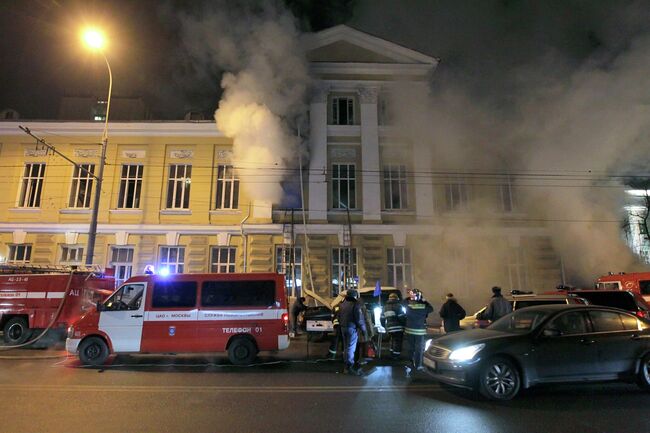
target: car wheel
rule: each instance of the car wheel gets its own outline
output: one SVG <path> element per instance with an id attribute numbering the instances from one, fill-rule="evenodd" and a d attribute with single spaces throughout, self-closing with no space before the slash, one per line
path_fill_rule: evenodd
<path id="1" fill-rule="evenodd" d="M 99 366 L 104 364 L 109 354 L 109 350 L 107 345 L 103 339 L 99 337 L 89 337 L 82 341 L 79 347 L 79 357 L 82 363 L 86 365 Z"/>
<path id="2" fill-rule="evenodd" d="M 496 357 L 487 360 L 483 365 L 480 371 L 479 382 L 479 391 L 485 397 L 492 400 L 509 400 L 516 396 L 520 389 L 521 385 L 521 380 L 520 375 L 516 367 L 512 362 L 505 358 L 500 357 Z"/>
<path id="3" fill-rule="evenodd" d="M 637 383 L 642 390 L 650 391 L 650 354 L 646 354 L 641 360 L 637 379 Z"/>
<path id="4" fill-rule="evenodd" d="M 7 344 L 12 345 L 18 345 L 23 343 L 27 341 L 31 334 L 31 330 L 29 328 L 28 323 L 26 319 L 21 317 L 14 317 L 7 322 L 3 330 L 4 334 L 4 340 Z"/>
<path id="5" fill-rule="evenodd" d="M 241 337 L 237 337 L 230 345 L 228 349 L 228 356 L 231 363 L 237 365 L 250 365 L 255 359 L 257 355 L 257 349 L 254 343 L 249 338 Z"/>

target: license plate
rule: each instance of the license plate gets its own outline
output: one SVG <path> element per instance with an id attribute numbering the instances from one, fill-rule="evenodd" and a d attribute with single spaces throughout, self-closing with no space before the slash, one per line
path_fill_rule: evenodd
<path id="1" fill-rule="evenodd" d="M 436 368 L 436 361 L 432 360 L 428 358 L 424 358 L 423 362 L 425 366 L 429 367 L 431 369 L 435 370 Z"/>
<path id="2" fill-rule="evenodd" d="M 309 331 L 324 332 L 328 332 L 333 331 L 333 326 L 331 321 L 330 321 L 307 320 L 306 325 L 306 330 Z"/>

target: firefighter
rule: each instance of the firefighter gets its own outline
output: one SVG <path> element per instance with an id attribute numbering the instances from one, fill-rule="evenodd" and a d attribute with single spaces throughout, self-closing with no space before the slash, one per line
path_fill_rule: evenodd
<path id="1" fill-rule="evenodd" d="M 339 314 L 340 306 L 336 305 L 333 309 L 332 314 L 332 321 L 333 325 L 334 335 L 330 344 L 329 351 L 329 355 L 331 359 L 335 359 L 337 355 L 339 348 L 343 341 L 341 334 L 341 329 L 339 323 Z"/>
<path id="2" fill-rule="evenodd" d="M 346 292 L 345 300 L 340 305 L 339 314 L 339 324 L 344 342 L 344 362 L 345 364 L 344 373 L 360 376 L 363 374 L 360 368 L 355 367 L 354 357 L 358 339 L 358 330 L 363 333 L 366 333 L 366 326 L 360 302 L 358 301 L 359 295 L 356 289 L 351 289 Z"/>
<path id="3" fill-rule="evenodd" d="M 408 344 L 409 356 L 414 368 L 420 372 L 424 369 L 423 364 L 424 341 L 426 334 L 426 317 L 433 311 L 433 307 L 424 299 L 420 290 L 414 288 L 409 292 L 410 296 L 406 301 L 406 319 L 405 332 Z"/>
<path id="4" fill-rule="evenodd" d="M 304 312 L 308 307 L 303 303 L 307 300 L 303 297 L 298 297 L 294 303 L 291 308 L 292 327 L 292 331 L 294 335 L 298 335 L 298 322 L 300 313 Z"/>
<path id="5" fill-rule="evenodd" d="M 392 357 L 396 359 L 401 355 L 404 328 L 405 312 L 405 308 L 399 301 L 399 296 L 395 293 L 391 293 L 389 296 L 388 301 L 384 307 L 384 316 L 386 320 L 386 329 L 390 337 L 390 352 Z"/>

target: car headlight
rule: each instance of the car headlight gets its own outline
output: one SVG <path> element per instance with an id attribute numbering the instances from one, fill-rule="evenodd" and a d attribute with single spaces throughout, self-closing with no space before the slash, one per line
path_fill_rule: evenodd
<path id="1" fill-rule="evenodd" d="M 74 328 L 73 326 L 69 326 L 67 330 L 67 336 L 68 338 L 72 338 L 74 335 Z"/>
<path id="2" fill-rule="evenodd" d="M 457 349 L 451 352 L 449 359 L 455 361 L 468 361 L 474 358 L 475 355 L 485 347 L 485 344 L 481 343 L 483 344 L 478 344 Z"/>
<path id="3" fill-rule="evenodd" d="M 427 341 L 426 339 L 425 346 L 425 351 L 429 351 L 428 350 L 432 343 L 432 339 L 428 339 Z"/>

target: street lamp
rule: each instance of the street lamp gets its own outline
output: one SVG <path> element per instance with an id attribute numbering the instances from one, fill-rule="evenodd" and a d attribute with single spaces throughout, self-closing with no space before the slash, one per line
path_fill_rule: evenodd
<path id="1" fill-rule="evenodd" d="M 108 139 L 108 124 L 113 81 L 111 67 L 103 50 L 105 46 L 105 37 L 101 32 L 95 29 L 87 29 L 82 33 L 82 38 L 86 46 L 102 55 L 106 63 L 108 69 L 109 77 L 108 98 L 107 99 L 105 121 L 102 137 L 102 145 L 97 184 L 92 210 L 91 219 L 89 230 L 86 259 L 86 265 L 91 265 L 93 261 L 95 242 L 96 240 L 98 215 L 101 191 Z"/>

